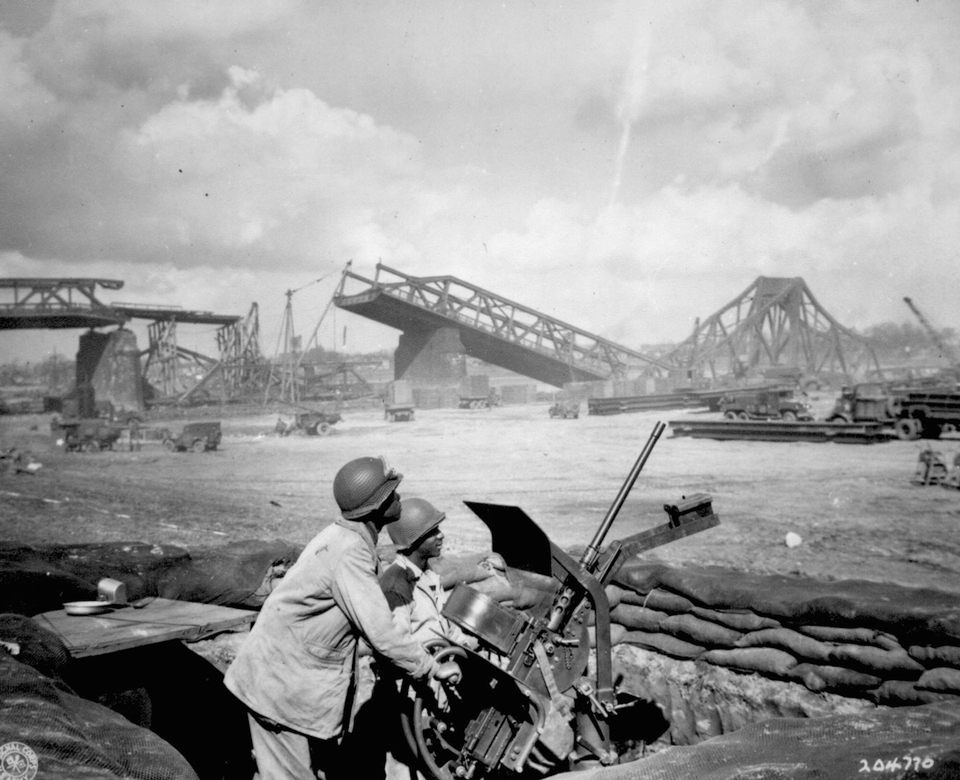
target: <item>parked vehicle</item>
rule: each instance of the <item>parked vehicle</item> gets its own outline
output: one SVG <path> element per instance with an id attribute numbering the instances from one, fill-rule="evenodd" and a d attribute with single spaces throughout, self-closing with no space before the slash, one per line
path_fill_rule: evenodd
<path id="1" fill-rule="evenodd" d="M 163 440 L 163 444 L 166 449 L 176 452 L 188 451 L 199 452 L 214 450 L 218 448 L 222 438 L 221 423 L 217 422 L 203 422 L 187 424 L 177 437 L 167 437 Z"/>
<path id="2" fill-rule="evenodd" d="M 384 413 L 384 418 L 389 421 L 394 422 L 402 422 L 414 420 L 414 407 L 411 405 L 396 404 L 385 406 Z"/>
<path id="3" fill-rule="evenodd" d="M 788 391 L 763 389 L 752 391 L 742 391 L 726 394 L 720 400 L 720 411 L 727 420 L 760 420 L 779 419 L 787 422 L 796 421 L 812 421 L 813 417 L 808 404 L 804 401 L 796 398 Z"/>
<path id="4" fill-rule="evenodd" d="M 848 423 L 863 422 L 879 422 L 893 427 L 899 438 L 907 440 L 940 438 L 941 434 L 960 431 L 960 392 L 951 387 L 933 388 L 890 387 L 882 383 L 863 383 L 844 388 L 828 418 L 828 422 Z"/>
<path id="5" fill-rule="evenodd" d="M 279 417 L 274 431 L 281 436 L 285 436 L 295 433 L 313 436 L 323 436 L 329 433 L 333 425 L 342 420 L 342 416 L 338 412 L 307 411 L 297 413 L 293 418 L 287 419 Z"/>
<path id="6" fill-rule="evenodd" d="M 580 403 L 571 401 L 558 401 L 549 408 L 548 413 L 551 419 L 557 418 L 566 419 L 577 419 L 579 416 Z"/>
<path id="7" fill-rule="evenodd" d="M 114 444 L 122 435 L 124 428 L 99 418 L 80 419 L 67 418 L 62 420 L 53 419 L 50 426 L 52 434 L 57 444 L 64 447 L 65 451 L 73 451 L 96 452 L 103 450 L 112 450 Z"/>

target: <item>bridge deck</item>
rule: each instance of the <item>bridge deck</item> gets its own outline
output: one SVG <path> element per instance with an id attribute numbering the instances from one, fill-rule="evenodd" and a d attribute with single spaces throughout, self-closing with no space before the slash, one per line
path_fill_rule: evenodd
<path id="1" fill-rule="evenodd" d="M 413 277 L 378 264 L 376 280 L 369 280 L 347 271 L 333 300 L 338 307 L 402 331 L 431 330 L 444 327 L 457 329 L 466 354 L 557 387 L 573 381 L 595 381 L 625 375 L 628 370 L 670 369 L 654 359 L 452 277 Z M 347 295 L 344 290 L 348 278 L 364 283 L 367 290 Z"/>
<path id="2" fill-rule="evenodd" d="M 592 381 L 604 379 L 604 373 L 587 371 L 572 366 L 546 354 L 540 354 L 529 348 L 511 344 L 502 338 L 467 324 L 455 322 L 448 318 L 401 300 L 381 290 L 372 290 L 357 295 L 336 297 L 335 304 L 340 308 L 396 329 L 406 331 L 427 328 L 456 327 L 467 355 L 558 387 L 569 381 Z"/>

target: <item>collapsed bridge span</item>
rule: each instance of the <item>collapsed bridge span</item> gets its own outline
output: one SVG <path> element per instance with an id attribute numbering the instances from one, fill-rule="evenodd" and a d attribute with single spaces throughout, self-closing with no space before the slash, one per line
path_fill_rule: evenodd
<path id="1" fill-rule="evenodd" d="M 459 352 L 557 387 L 573 381 L 591 381 L 645 374 L 664 374 L 672 369 L 667 363 L 585 331 L 452 276 L 414 277 L 377 263 L 375 279 L 369 280 L 346 269 L 333 301 L 339 308 L 403 331 L 395 362 L 395 378 L 402 379 L 413 373 L 431 351 L 452 354 Z M 347 283 L 365 285 L 359 292 L 347 292 Z"/>

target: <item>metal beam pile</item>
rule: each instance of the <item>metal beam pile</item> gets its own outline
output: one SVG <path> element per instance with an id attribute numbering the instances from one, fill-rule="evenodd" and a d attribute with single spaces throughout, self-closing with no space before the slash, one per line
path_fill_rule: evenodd
<path id="1" fill-rule="evenodd" d="M 674 437 L 688 436 L 692 438 L 704 438 L 722 440 L 787 441 L 827 442 L 855 444 L 869 444 L 885 442 L 895 437 L 894 433 L 879 423 L 862 423 L 844 424 L 816 422 L 732 421 L 726 420 L 692 421 L 668 421 Z"/>
<path id="2" fill-rule="evenodd" d="M 588 398 L 588 415 L 608 415 L 655 410 L 691 408 L 716 408 L 723 391 L 695 391 L 650 395 L 613 397 L 605 398 Z"/>

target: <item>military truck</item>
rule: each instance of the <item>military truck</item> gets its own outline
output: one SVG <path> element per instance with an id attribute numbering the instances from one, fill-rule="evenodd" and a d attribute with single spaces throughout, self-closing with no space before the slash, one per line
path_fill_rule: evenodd
<path id="1" fill-rule="evenodd" d="M 187 424 L 176 438 L 169 436 L 163 439 L 163 445 L 168 451 L 179 452 L 187 451 L 198 452 L 203 452 L 217 449 L 222 439 L 221 422 L 201 422 Z"/>
<path id="2" fill-rule="evenodd" d="M 720 411 L 727 420 L 767 420 L 776 419 L 788 422 L 797 421 L 813 421 L 813 416 L 806 402 L 793 396 L 792 391 L 775 389 L 763 389 L 732 392 L 721 397 L 719 405 Z"/>
<path id="3" fill-rule="evenodd" d="M 580 406 L 579 402 L 573 401 L 558 401 L 550 406 L 548 410 L 549 417 L 552 419 L 556 418 L 565 419 L 578 419 Z"/>
<path id="4" fill-rule="evenodd" d="M 101 418 L 81 419 L 66 418 L 62 420 L 55 418 L 51 421 L 50 429 L 56 444 L 63 447 L 67 451 L 98 452 L 102 450 L 112 450 L 114 445 L 122 435 L 124 428 Z"/>
<path id="5" fill-rule="evenodd" d="M 902 386 L 892 387 L 883 383 L 863 383 L 843 388 L 827 421 L 840 423 L 879 422 L 894 428 L 898 437 L 905 440 L 926 439 L 938 439 L 942 434 L 960 431 L 960 392 L 952 387 L 931 388 Z"/>

